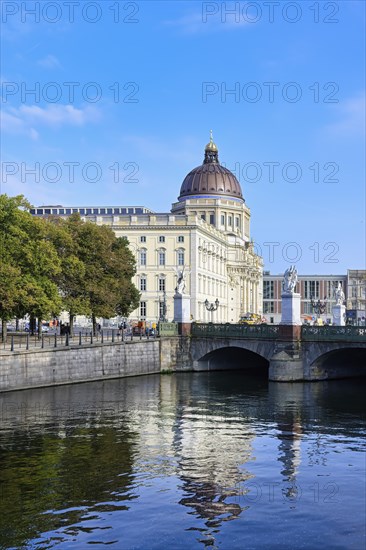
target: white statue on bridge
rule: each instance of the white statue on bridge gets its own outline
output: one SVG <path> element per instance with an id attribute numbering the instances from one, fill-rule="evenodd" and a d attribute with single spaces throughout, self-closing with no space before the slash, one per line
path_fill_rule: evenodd
<path id="1" fill-rule="evenodd" d="M 287 293 L 293 294 L 294 293 L 298 278 L 297 274 L 297 270 L 295 266 L 296 265 L 292 265 L 285 271 L 284 275 L 283 284 L 282 282 L 283 290 L 286 294 Z"/>
<path id="2" fill-rule="evenodd" d="M 345 295 L 343 291 L 341 283 L 339 281 L 337 289 L 335 291 L 336 305 L 343 305 L 345 299 Z"/>
<path id="3" fill-rule="evenodd" d="M 175 289 L 175 293 L 178 295 L 182 295 L 185 293 L 186 285 L 186 277 L 189 272 L 186 269 L 184 265 L 182 269 L 178 268 L 174 268 L 175 271 L 177 276 L 177 285 Z"/>

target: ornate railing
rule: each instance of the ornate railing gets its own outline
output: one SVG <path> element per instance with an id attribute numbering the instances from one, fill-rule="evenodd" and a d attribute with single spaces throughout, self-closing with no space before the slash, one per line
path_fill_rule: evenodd
<path id="1" fill-rule="evenodd" d="M 366 327 L 356 326 L 306 326 L 302 326 L 301 337 L 303 341 L 337 341 L 358 342 L 362 342 L 366 343 Z"/>
<path id="2" fill-rule="evenodd" d="M 192 323 L 192 337 L 224 338 L 267 339 L 277 339 L 279 336 L 279 325 L 256 325 L 234 324 L 218 324 Z"/>
<path id="3" fill-rule="evenodd" d="M 159 322 L 158 327 L 158 332 L 159 336 L 174 336 L 178 335 L 178 324 L 175 322 Z"/>

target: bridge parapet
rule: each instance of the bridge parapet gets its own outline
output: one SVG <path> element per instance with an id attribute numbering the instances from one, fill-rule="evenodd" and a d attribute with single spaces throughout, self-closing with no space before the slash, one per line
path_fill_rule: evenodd
<path id="1" fill-rule="evenodd" d="M 280 338 L 280 325 L 256 325 L 234 324 L 226 323 L 228 324 L 192 323 L 192 337 L 217 338 L 236 338 L 272 340 Z"/>
<path id="2" fill-rule="evenodd" d="M 354 326 L 329 326 L 302 326 L 301 335 L 301 339 L 304 341 L 312 341 L 319 342 L 323 341 L 352 342 L 361 342 L 366 343 L 366 327 Z"/>

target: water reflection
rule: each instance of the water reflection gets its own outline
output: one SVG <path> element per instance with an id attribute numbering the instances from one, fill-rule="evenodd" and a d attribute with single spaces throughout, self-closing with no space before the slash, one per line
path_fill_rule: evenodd
<path id="1" fill-rule="evenodd" d="M 329 473 L 337 444 L 346 453 L 360 452 L 364 426 L 362 420 L 362 388 L 353 381 L 310 384 L 275 384 L 234 372 L 144 377 L 1 394 L 0 469 L 1 494 L 0 505 L 0 548 L 68 548 L 70 544 L 113 543 L 138 548 L 159 548 L 163 539 L 172 547 L 219 546 L 225 535 L 225 547 L 235 548 L 229 534 L 238 532 L 230 524 L 241 526 L 241 537 L 250 536 L 249 521 L 263 513 L 262 522 L 269 521 L 277 503 L 255 502 L 252 491 L 270 480 L 280 483 L 285 499 L 295 502 L 299 487 L 309 470 Z M 261 531 L 262 547 L 270 542 Z M 283 500 L 278 511 L 283 513 Z M 246 518 L 245 530 L 241 522 Z"/>

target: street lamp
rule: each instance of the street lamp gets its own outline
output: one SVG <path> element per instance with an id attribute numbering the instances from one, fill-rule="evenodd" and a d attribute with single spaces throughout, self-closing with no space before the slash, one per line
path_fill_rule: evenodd
<path id="1" fill-rule="evenodd" d="M 325 313 L 326 307 L 326 296 L 324 296 L 324 300 L 322 303 L 319 298 L 317 302 L 314 302 L 312 294 L 311 296 L 311 304 L 313 312 L 315 312 L 317 316 L 317 319 L 319 319 L 320 315 Z"/>
<path id="2" fill-rule="evenodd" d="M 211 322 L 213 322 L 213 312 L 217 310 L 219 305 L 219 301 L 217 298 L 214 303 L 210 303 L 207 298 L 204 303 L 207 310 L 211 312 Z"/>
<path id="3" fill-rule="evenodd" d="M 162 322 L 166 322 L 167 305 L 166 304 L 166 293 L 164 290 L 163 295 L 163 301 L 159 301 L 160 305 L 160 312 L 159 321 Z"/>

